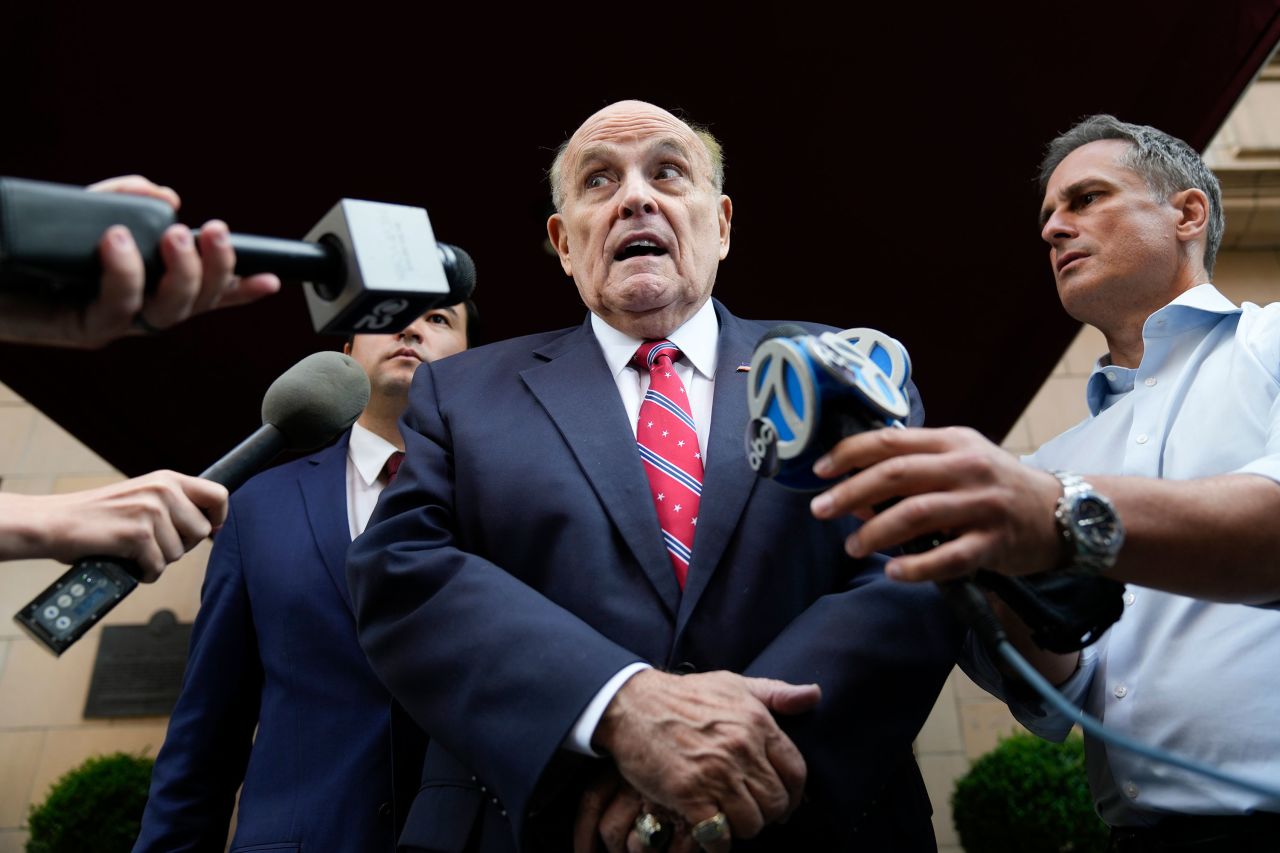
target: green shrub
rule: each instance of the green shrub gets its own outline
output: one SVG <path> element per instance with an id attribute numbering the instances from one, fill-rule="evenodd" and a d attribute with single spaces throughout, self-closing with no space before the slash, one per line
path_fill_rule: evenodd
<path id="1" fill-rule="evenodd" d="M 995 749 L 975 762 L 967 775 L 958 780 L 952 798 L 953 820 L 965 853 L 1100 853 L 1107 848 L 1108 829 L 1095 813 L 1085 774 L 1083 742 L 1079 735 L 1071 735 L 1064 744 L 1052 743 L 1028 734 L 1018 734 L 1004 740 Z"/>
<path id="2" fill-rule="evenodd" d="M 111 853 L 130 850 L 138 835 L 154 761 L 149 758 L 121 753 L 90 758 L 58 779 L 43 804 L 33 807 L 29 819 L 30 838 L 27 844 L 27 853 Z"/>

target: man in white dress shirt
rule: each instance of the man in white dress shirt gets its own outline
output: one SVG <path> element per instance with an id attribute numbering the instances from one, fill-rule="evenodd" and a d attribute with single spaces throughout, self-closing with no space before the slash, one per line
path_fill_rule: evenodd
<path id="1" fill-rule="evenodd" d="M 723 191 L 723 161 L 715 139 L 655 104 L 624 100 L 604 107 L 583 122 L 557 154 L 550 175 L 554 205 L 546 233 L 590 314 L 578 326 L 500 342 L 418 371 L 402 426 L 407 452 L 405 467 L 347 557 L 362 646 L 392 693 L 431 735 L 421 785 L 400 840 L 406 850 L 497 852 L 671 844 L 673 851 L 856 849 L 900 853 L 935 850 L 927 800 L 910 745 L 954 662 L 963 637 L 934 590 L 885 582 L 880 558 L 853 561 L 841 547 L 857 522 L 817 523 L 803 495 L 756 476 L 743 453 L 749 374 L 738 370 L 773 323 L 740 319 L 710 295 L 729 249 L 733 203 Z M 924 414 L 914 393 L 913 424 Z"/>
<path id="2" fill-rule="evenodd" d="M 1064 570 L 1105 575 L 1128 583 L 1123 616 L 1098 643 L 1077 655 L 1031 654 L 1034 664 L 1085 710 L 1133 737 L 1259 782 L 1280 786 L 1280 705 L 1273 679 L 1280 651 L 1280 448 L 1280 304 L 1235 306 L 1209 283 L 1224 226 L 1218 181 L 1189 146 L 1165 133 L 1102 115 L 1088 118 L 1050 144 L 1042 169 L 1041 225 L 1062 303 L 1069 314 L 1102 330 L 1109 346 L 1087 383 L 1090 416 L 1019 463 L 971 430 L 910 430 L 847 438 L 817 469 L 827 476 L 865 468 L 814 501 L 818 517 L 868 509 L 896 494 L 906 499 L 866 523 L 848 544 L 851 554 L 883 549 L 930 530 L 949 530 L 955 538 L 930 553 L 896 559 L 886 571 L 902 580 L 939 580 L 986 568 L 1009 574 Z M 1090 739 L 1087 745 L 1091 789 L 1117 850 L 1280 850 L 1280 801 L 1156 763 Z M 1033 703 L 1006 697 L 1022 723 L 1048 738 L 1064 738 L 1073 721 Z M 979 650 L 970 672 L 993 693 L 1003 691 L 1000 674 Z"/>
<path id="3" fill-rule="evenodd" d="M 475 309 L 469 304 L 429 311 L 397 335 L 357 335 L 343 348 L 364 367 L 372 385 L 369 404 L 352 429 L 328 449 L 257 475 L 231 497 L 228 520 L 217 537 L 208 568 L 182 692 L 157 761 L 137 850 L 223 850 L 237 790 L 243 783 L 233 847 L 360 852 L 393 849 L 403 812 L 395 798 L 417 787 L 423 746 L 421 735 L 402 718 L 358 647 L 344 568 L 347 546 L 361 533 L 404 452 L 398 425 L 417 366 L 466 349 Z M 406 792 L 392 780 L 408 781 Z"/>

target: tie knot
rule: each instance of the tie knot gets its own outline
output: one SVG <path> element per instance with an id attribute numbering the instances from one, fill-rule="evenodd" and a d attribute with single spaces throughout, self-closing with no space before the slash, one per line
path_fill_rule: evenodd
<path id="1" fill-rule="evenodd" d="M 400 451 L 394 451 L 388 458 L 384 466 L 389 483 L 394 481 L 404 459 L 405 453 Z"/>
<path id="2" fill-rule="evenodd" d="M 667 340 L 659 340 L 657 341 L 647 341 L 638 348 L 633 358 L 633 362 L 637 368 L 648 370 L 657 364 L 659 358 L 665 357 L 673 362 L 679 359 L 681 352 L 676 345 Z"/>

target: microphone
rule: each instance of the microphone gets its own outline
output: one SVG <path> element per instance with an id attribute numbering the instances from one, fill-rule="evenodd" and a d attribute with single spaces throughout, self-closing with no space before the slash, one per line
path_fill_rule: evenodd
<path id="1" fill-rule="evenodd" d="M 427 213 L 423 208 L 343 198 L 301 241 L 242 234 L 230 234 L 239 276 L 271 271 L 286 279 L 303 281 L 315 331 L 344 336 L 362 333 L 399 331 L 430 308 L 457 304 L 469 298 L 475 287 L 475 265 L 469 255 L 458 247 L 436 242 Z M 171 206 L 157 199 L 121 193 L 92 192 L 73 186 L 5 177 L 0 178 L 0 290 L 24 290 L 46 299 L 92 300 L 97 294 L 101 269 L 96 247 L 105 229 L 118 223 L 129 228 L 146 264 L 148 289 L 154 288 L 164 272 L 158 245 L 164 230 L 177 220 Z"/>
<path id="2" fill-rule="evenodd" d="M 369 401 L 370 388 L 366 373 L 354 359 L 336 352 L 321 352 L 307 356 L 275 380 L 265 394 L 262 407 L 263 425 L 199 476 L 235 490 L 283 450 L 306 451 L 324 444 L 355 422 Z M 71 646 L 138 585 L 139 570 L 134 562 L 116 557 L 83 557 L 17 613 L 13 619 L 36 641 L 57 656 Z"/>
<path id="3" fill-rule="evenodd" d="M 353 358 L 336 352 L 318 352 L 304 358 L 275 380 L 264 395 L 262 407 L 262 426 L 198 476 L 221 484 L 232 492 L 284 450 L 305 451 L 319 447 L 353 424 L 367 405 L 371 392 L 367 374 Z"/>
<path id="4" fill-rule="evenodd" d="M 901 428 L 910 408 L 905 389 L 911 373 L 910 356 L 899 342 L 878 330 L 859 328 L 813 335 L 800 326 L 785 324 L 768 331 L 758 343 L 751 362 L 748 401 L 747 455 L 749 464 L 760 474 L 794 490 L 819 491 L 832 483 L 811 473 L 813 463 L 844 437 L 872 429 Z M 1093 642 L 1122 615 L 1124 585 L 1108 578 L 1044 574 L 1011 578 L 981 569 L 969 580 L 938 584 L 947 600 L 993 649 L 1004 636 L 977 586 L 992 591 L 1005 601 L 1030 627 L 1033 641 L 1042 648 L 1062 653 L 1078 650 Z M 942 544 L 948 537 L 936 532 L 903 544 L 905 553 L 921 553 Z M 895 503 L 896 499 L 875 508 L 882 511 Z"/>
<path id="5" fill-rule="evenodd" d="M 911 371 L 907 351 L 892 338 L 872 329 L 854 329 L 814 336 L 798 325 L 783 325 L 763 335 L 751 359 L 748 405 L 751 416 L 747 434 L 748 461 L 757 472 L 793 489 L 822 489 L 831 483 L 812 476 L 811 463 L 839 439 L 865 429 L 900 426 L 908 410 L 894 418 L 896 398 L 886 387 L 904 390 Z M 972 578 L 936 584 L 949 605 L 995 655 L 1015 670 L 1029 687 L 1062 714 L 1075 720 L 1087 733 L 1117 747 L 1270 798 L 1280 797 L 1275 782 L 1240 778 L 1204 764 L 1160 750 L 1110 730 L 1070 702 L 1015 650 L 985 596 L 984 588 L 1001 597 L 1032 630 L 1032 641 L 1042 648 L 1061 653 L 1077 651 L 1097 640 L 1122 614 L 1124 585 L 1107 577 L 1047 573 L 1013 578 L 980 569 Z M 947 541 L 943 534 L 929 534 L 902 545 L 903 552 L 920 553 Z M 833 339 L 841 339 L 871 364 L 861 363 Z"/>
<path id="6" fill-rule="evenodd" d="M 816 459 L 845 436 L 872 429 L 901 425 L 911 412 L 906 388 L 910 375 L 910 361 L 905 349 L 894 338 L 867 327 L 814 335 L 798 325 L 786 324 L 773 328 L 762 337 L 753 354 L 749 372 L 747 444 L 748 461 L 756 472 L 794 490 L 819 491 L 831 485 L 811 472 Z"/>

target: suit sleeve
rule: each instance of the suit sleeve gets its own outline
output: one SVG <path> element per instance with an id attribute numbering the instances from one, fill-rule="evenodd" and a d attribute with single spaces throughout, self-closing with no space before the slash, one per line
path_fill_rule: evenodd
<path id="1" fill-rule="evenodd" d="M 439 409 L 431 364 L 417 370 L 408 408 L 401 425 L 407 456 L 394 484 L 385 491 L 365 533 L 355 540 L 348 554 L 347 571 L 356 611 L 360 641 L 376 673 L 416 721 L 500 797 L 518 837 L 535 788 L 580 713 L 603 684 L 620 669 L 641 659 L 500 567 L 459 547 L 454 516 L 455 480 L 449 426 Z"/>
<path id="2" fill-rule="evenodd" d="M 824 698 L 815 713 L 778 719 L 803 753 L 809 768 L 809 792 L 824 802 L 829 812 L 846 818 L 876 799 L 893 768 L 909 755 L 913 744 L 959 654 L 965 634 L 933 584 L 913 585 L 891 582 L 883 576 L 884 556 L 875 555 L 853 571 L 846 588 L 815 600 L 749 664 L 743 674 L 821 685 Z M 922 426 L 925 412 L 913 382 L 908 388 L 912 405 L 908 424 Z M 858 523 L 851 518 L 838 522 L 853 531 Z"/>
<path id="3" fill-rule="evenodd" d="M 838 808 L 852 808 L 875 799 L 886 770 L 910 755 L 910 749 L 958 656 L 964 633 L 932 585 L 910 586 L 885 580 L 880 560 L 874 568 L 853 579 L 848 590 L 819 598 L 763 650 L 743 672 L 747 675 L 776 678 L 795 683 L 819 683 L 824 694 L 817 711 L 798 717 L 779 717 L 779 722 L 797 744 L 809 764 L 810 788 Z"/>
<path id="4" fill-rule="evenodd" d="M 237 789 L 243 780 L 259 712 L 263 673 L 243 573 L 237 525 L 237 503 L 233 498 L 227 522 L 217 536 L 207 568 L 199 610 L 194 624 L 183 687 L 154 768 L 141 830 L 133 852 L 224 851 Z"/>

